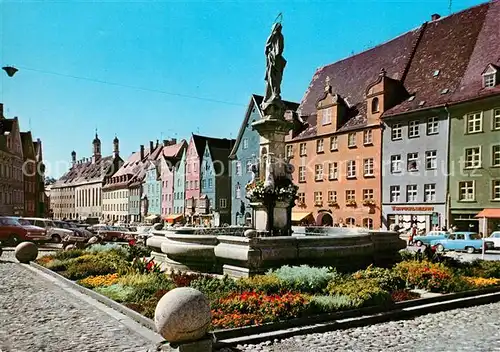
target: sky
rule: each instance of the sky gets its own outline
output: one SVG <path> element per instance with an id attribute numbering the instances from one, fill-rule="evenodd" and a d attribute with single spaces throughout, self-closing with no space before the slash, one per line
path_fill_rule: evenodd
<path id="1" fill-rule="evenodd" d="M 18 1 L 0 0 L 0 65 L 13 65 L 20 70 L 12 79 L 1 73 L 0 99 L 7 117 L 19 116 L 21 130 L 31 130 L 34 137 L 42 140 L 47 174 L 57 178 L 65 172 L 74 149 L 78 159 L 92 156 L 92 142 L 97 128 L 104 156 L 112 154 L 112 141 L 116 134 L 120 140 L 120 155 L 125 159 L 142 144 L 148 146 L 150 140 L 173 138 L 189 140 L 191 133 L 223 138 L 236 138 L 251 94 L 263 95 L 265 66 L 264 45 L 273 23 L 279 13 L 283 14 L 284 56 L 287 61 L 282 84 L 282 99 L 300 102 L 317 68 L 366 50 L 421 25 L 435 12 L 443 16 L 450 14 L 450 0 L 407 1 L 268 1 Z M 485 1 L 471 0 L 452 0 L 451 11 L 456 12 Z"/>

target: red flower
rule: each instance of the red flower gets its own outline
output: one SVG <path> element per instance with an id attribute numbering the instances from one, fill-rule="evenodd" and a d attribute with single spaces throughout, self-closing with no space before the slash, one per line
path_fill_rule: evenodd
<path id="1" fill-rule="evenodd" d="M 135 239 L 131 239 L 130 241 L 129 239 L 128 245 L 132 247 L 136 245 L 137 241 Z"/>
<path id="2" fill-rule="evenodd" d="M 153 268 L 155 264 L 153 260 L 149 261 L 146 265 L 146 269 L 149 271 Z"/>

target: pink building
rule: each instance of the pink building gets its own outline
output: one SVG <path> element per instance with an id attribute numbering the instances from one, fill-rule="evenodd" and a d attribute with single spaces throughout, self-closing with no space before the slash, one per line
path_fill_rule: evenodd
<path id="1" fill-rule="evenodd" d="M 200 196 L 200 163 L 206 141 L 203 137 L 192 134 L 189 144 L 187 148 L 186 158 L 185 173 L 186 173 L 185 180 L 186 213 L 191 213 L 195 211 L 193 209 L 196 205 L 196 201 Z M 200 148 L 203 143 L 203 146 L 200 150 Z"/>
<path id="2" fill-rule="evenodd" d="M 160 164 L 162 191 L 161 190 L 162 198 L 162 204 L 161 215 L 165 218 L 175 213 L 173 204 L 174 200 L 174 177 L 177 163 L 179 163 L 183 153 L 187 147 L 187 143 L 184 139 L 177 143 L 175 139 L 163 141 L 163 153 L 160 159 L 161 164 Z"/>

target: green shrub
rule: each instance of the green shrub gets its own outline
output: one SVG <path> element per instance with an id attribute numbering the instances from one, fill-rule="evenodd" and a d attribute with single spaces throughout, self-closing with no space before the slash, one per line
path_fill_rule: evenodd
<path id="1" fill-rule="evenodd" d="M 129 298 L 129 302 L 140 302 L 148 300 L 158 291 L 168 291 L 174 289 L 175 287 L 174 283 L 165 275 L 160 273 L 158 274 L 148 274 L 151 278 L 147 281 L 139 281 L 135 283 L 131 286 L 133 288 L 133 292 Z"/>
<path id="2" fill-rule="evenodd" d="M 312 312 L 317 313 L 327 313 L 339 311 L 343 310 L 347 310 L 356 308 L 362 305 L 362 300 L 352 298 L 348 296 L 344 295 L 335 295 L 333 296 L 312 296 L 309 304 Z"/>
<path id="3" fill-rule="evenodd" d="M 81 249 L 72 249 L 70 250 L 58 251 L 51 256 L 55 259 L 61 260 L 65 260 L 79 257 L 86 253 L 85 252 L 85 251 Z"/>
<path id="4" fill-rule="evenodd" d="M 298 266 L 291 267 L 287 265 L 273 271 L 269 271 L 267 275 L 275 275 L 284 285 L 285 289 L 307 293 L 315 293 L 322 292 L 327 286 L 329 282 L 341 276 L 334 269 L 333 271 L 328 268 L 323 267 L 323 268 L 310 267 L 306 265 Z"/>
<path id="5" fill-rule="evenodd" d="M 53 260 L 45 264 L 45 267 L 53 271 L 63 271 L 67 269 L 67 261 L 56 259 Z"/>
<path id="6" fill-rule="evenodd" d="M 398 252 L 402 261 L 411 261 L 416 259 L 416 257 L 415 252 L 405 249 L 402 250 Z"/>
<path id="7" fill-rule="evenodd" d="M 279 293 L 286 290 L 284 283 L 274 274 L 268 274 L 266 275 L 258 275 L 251 277 L 246 278 L 242 278 L 236 281 L 236 285 L 240 291 L 252 291 L 265 293 L 270 294 Z"/>
<path id="8" fill-rule="evenodd" d="M 328 286 L 327 291 L 332 295 L 344 295 L 356 301 L 361 301 L 359 306 L 386 306 L 393 302 L 389 293 L 381 288 L 376 279 L 352 279 L 341 283 L 332 282 Z"/>
<path id="9" fill-rule="evenodd" d="M 462 273 L 466 274 L 467 276 L 471 276 L 487 278 L 500 278 L 500 261 L 475 260 L 477 261 L 472 262 L 469 267 L 461 269 Z"/>
<path id="10" fill-rule="evenodd" d="M 433 292 L 443 292 L 441 293 L 453 292 L 456 278 L 453 272 L 448 268 L 442 264 L 438 263 L 433 263 L 425 260 L 423 261 L 407 261 L 398 263 L 393 269 L 395 273 L 396 273 L 406 281 L 408 287 L 424 289 Z"/>
<path id="11" fill-rule="evenodd" d="M 105 261 L 87 261 L 85 262 L 68 264 L 67 269 L 65 272 L 65 276 L 69 279 L 74 280 L 78 280 L 90 276 L 104 275 L 114 273 L 116 272 L 116 267 L 114 263 Z"/>
<path id="12" fill-rule="evenodd" d="M 108 243 L 106 244 L 95 244 L 86 249 L 86 252 L 94 254 L 100 253 L 111 252 L 123 257 L 128 255 L 128 250 L 123 246 L 119 244 L 113 243 Z"/>
<path id="13" fill-rule="evenodd" d="M 226 275 L 220 279 L 216 277 L 206 276 L 196 279 L 190 282 L 190 287 L 197 289 L 206 295 L 209 300 L 211 301 L 220 297 L 230 292 L 237 291 L 239 287 L 235 280 Z"/>
<path id="14" fill-rule="evenodd" d="M 130 287 L 119 284 L 113 284 L 113 285 L 95 288 L 94 290 L 99 293 L 115 301 L 120 302 L 128 302 L 134 293 L 134 289 Z"/>
<path id="15" fill-rule="evenodd" d="M 367 269 L 359 271 L 353 274 L 353 278 L 358 279 L 373 279 L 377 281 L 379 285 L 382 289 L 390 292 L 400 290 L 406 288 L 406 283 L 398 273 L 389 269 L 374 267 L 371 264 Z"/>

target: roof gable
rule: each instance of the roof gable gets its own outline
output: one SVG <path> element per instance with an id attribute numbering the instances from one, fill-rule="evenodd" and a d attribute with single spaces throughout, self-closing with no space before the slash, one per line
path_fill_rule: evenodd
<path id="1" fill-rule="evenodd" d="M 36 153 L 34 144 L 32 138 L 31 132 L 29 131 L 27 132 L 21 132 L 21 139 L 23 152 L 23 156 L 25 160 L 29 159 L 30 160 L 36 160 Z"/>
<path id="2" fill-rule="evenodd" d="M 259 106 L 263 99 L 263 97 L 252 94 L 246 110 L 245 116 L 240 127 L 237 138 L 236 137 L 235 143 L 230 153 L 229 159 L 235 157 L 240 145 L 245 131 L 249 126 L 249 119 L 255 107 Z M 262 118 L 263 114 L 260 108 L 256 108 L 261 118 Z"/>

